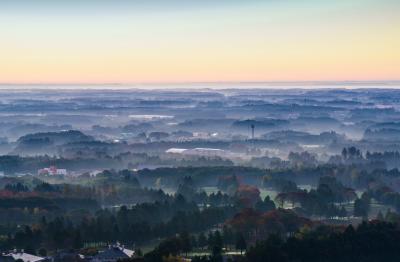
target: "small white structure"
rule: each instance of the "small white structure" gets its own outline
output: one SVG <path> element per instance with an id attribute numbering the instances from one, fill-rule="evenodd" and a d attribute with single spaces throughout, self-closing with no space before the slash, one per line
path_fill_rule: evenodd
<path id="1" fill-rule="evenodd" d="M 177 154 L 187 155 L 198 156 L 209 156 L 209 157 L 213 156 L 228 157 L 230 156 L 230 152 L 224 151 L 226 150 L 211 148 L 195 148 L 191 149 L 175 148 L 171 148 L 167 150 L 166 149 L 166 153 Z"/>
<path id="2" fill-rule="evenodd" d="M 34 262 L 45 261 L 45 258 L 37 256 L 36 256 L 26 253 L 22 250 L 19 252 L 15 250 L 14 251 L 8 254 L 4 255 L 4 257 L 10 257 L 16 261 L 19 260 L 21 260 L 25 262 Z"/>
<path id="3" fill-rule="evenodd" d="M 182 154 L 189 149 L 177 148 L 171 148 L 167 150 L 166 149 L 166 153 L 178 154 Z"/>

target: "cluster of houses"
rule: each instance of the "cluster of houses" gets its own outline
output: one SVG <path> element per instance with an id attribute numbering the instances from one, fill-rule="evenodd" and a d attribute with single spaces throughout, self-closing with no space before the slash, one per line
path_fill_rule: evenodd
<path id="1" fill-rule="evenodd" d="M 42 257 L 26 253 L 22 250 L 14 250 L 10 252 L 6 253 L 0 254 L 0 262 L 12 262 L 16 261 L 21 262 L 53 262 L 62 261 L 97 262 L 116 262 L 123 259 L 126 259 L 135 257 L 135 251 L 125 248 L 124 246 L 117 243 L 118 244 L 107 246 L 109 247 L 99 252 L 93 256 L 86 256 L 73 252 L 59 252 L 52 256 Z"/>
<path id="2" fill-rule="evenodd" d="M 38 171 L 38 175 L 67 175 L 68 173 L 66 169 L 60 169 L 54 166 L 49 166 L 51 167 L 39 169 Z"/>

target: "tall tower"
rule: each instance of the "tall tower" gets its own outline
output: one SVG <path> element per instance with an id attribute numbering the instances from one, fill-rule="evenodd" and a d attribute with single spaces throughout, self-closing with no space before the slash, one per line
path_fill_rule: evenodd
<path id="1" fill-rule="evenodd" d="M 251 124 L 251 137 L 253 141 L 254 139 L 254 135 L 255 125 L 253 124 Z"/>

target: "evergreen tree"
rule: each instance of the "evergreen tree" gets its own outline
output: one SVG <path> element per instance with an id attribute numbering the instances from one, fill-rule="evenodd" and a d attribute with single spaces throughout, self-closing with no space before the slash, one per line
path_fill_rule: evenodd
<path id="1" fill-rule="evenodd" d="M 187 257 L 187 253 L 191 251 L 192 249 L 191 237 L 190 236 L 187 232 L 182 232 L 184 233 L 180 234 L 181 247 L 182 251 L 186 254 Z"/>
<path id="2" fill-rule="evenodd" d="M 237 236 L 236 245 L 236 249 L 240 250 L 242 256 L 243 249 L 244 250 L 246 250 L 247 246 L 246 241 L 243 235 L 244 234 L 240 234 Z"/>
<path id="3" fill-rule="evenodd" d="M 198 237 L 197 243 L 198 241 L 198 246 L 201 248 L 205 248 L 203 247 L 207 246 L 208 243 L 207 238 L 203 232 L 201 232 Z"/>

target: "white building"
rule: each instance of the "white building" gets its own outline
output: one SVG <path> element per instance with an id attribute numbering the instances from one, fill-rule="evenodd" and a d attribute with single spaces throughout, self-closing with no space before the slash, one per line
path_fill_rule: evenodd
<path id="1" fill-rule="evenodd" d="M 166 153 L 178 154 L 182 154 L 189 149 L 177 148 L 171 148 L 167 150 L 166 149 Z"/>
<path id="2" fill-rule="evenodd" d="M 15 260 L 15 261 L 20 260 L 21 260 L 24 262 L 34 262 L 45 261 L 45 258 L 42 257 L 36 256 L 26 253 L 22 250 L 19 252 L 15 250 L 14 252 L 2 256 L 5 257 L 9 257 Z"/>
<path id="3" fill-rule="evenodd" d="M 171 148 L 167 150 L 166 149 L 166 153 L 177 154 L 185 155 L 202 156 L 208 156 L 210 157 L 215 156 L 224 157 L 228 157 L 232 154 L 229 152 L 221 149 L 209 148 L 195 148 L 191 149 L 175 148 Z"/>

